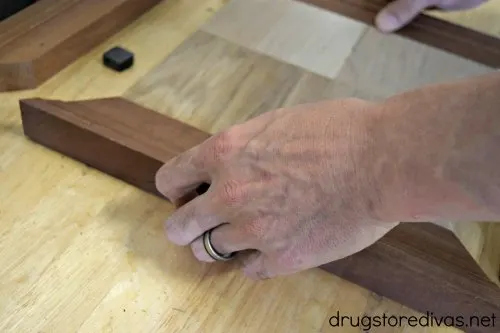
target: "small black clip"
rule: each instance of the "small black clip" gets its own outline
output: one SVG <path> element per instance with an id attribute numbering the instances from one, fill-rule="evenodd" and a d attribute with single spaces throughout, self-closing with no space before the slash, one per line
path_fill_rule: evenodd
<path id="1" fill-rule="evenodd" d="M 127 50 L 123 48 L 119 47 L 115 47 L 104 53 L 103 58 L 103 62 L 105 66 L 119 72 L 121 72 L 133 66 L 134 62 L 134 54 Z"/>

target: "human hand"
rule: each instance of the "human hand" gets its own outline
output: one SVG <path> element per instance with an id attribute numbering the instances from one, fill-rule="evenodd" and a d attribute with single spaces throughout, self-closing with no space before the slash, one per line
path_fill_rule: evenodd
<path id="1" fill-rule="evenodd" d="M 175 244 L 183 246 L 190 245 L 195 256 L 201 261 L 208 262 L 213 261 L 203 247 L 202 235 L 206 231 L 216 227 L 212 234 L 212 243 L 217 251 L 223 253 L 239 252 L 247 276 L 258 279 L 291 274 L 351 255 L 371 245 L 396 226 L 398 222 L 387 222 L 386 208 L 383 204 L 383 172 L 375 167 L 379 158 L 372 139 L 377 123 L 377 114 L 371 103 L 355 99 L 346 99 L 304 105 L 268 112 L 245 123 L 234 126 L 166 163 L 157 173 L 157 188 L 171 201 L 181 207 L 165 222 L 167 237 Z M 203 182 L 211 184 L 209 191 L 186 202 L 185 197 L 191 197 L 194 190 Z"/>
<path id="2" fill-rule="evenodd" d="M 439 9 L 448 11 L 463 10 L 474 8 L 486 2 L 488 0 L 395 0 L 389 4 L 382 10 L 378 14 L 375 21 L 377 28 L 384 32 L 392 32 L 400 29 L 409 23 L 418 15 L 423 11 L 429 8 L 434 7 Z"/>

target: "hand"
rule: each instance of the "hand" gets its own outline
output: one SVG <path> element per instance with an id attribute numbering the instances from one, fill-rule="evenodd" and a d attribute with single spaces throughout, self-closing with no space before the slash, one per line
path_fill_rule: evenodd
<path id="1" fill-rule="evenodd" d="M 464 10 L 474 8 L 486 2 L 488 0 L 395 0 L 386 6 L 376 17 L 376 25 L 382 32 L 392 32 L 400 29 L 412 21 L 415 17 L 428 8 L 435 7 L 439 9 L 450 11 L 457 10 Z"/>
<path id="2" fill-rule="evenodd" d="M 382 193 L 383 178 L 374 167 L 380 157 L 373 146 L 372 134 L 377 126 L 377 113 L 372 104 L 357 99 L 347 99 L 298 106 L 269 112 L 214 136 L 200 145 L 166 163 L 157 173 L 157 187 L 170 201 L 182 206 L 165 222 L 168 238 L 177 245 L 190 245 L 195 256 L 201 261 L 208 262 L 212 261 L 204 249 L 201 237 L 205 231 L 217 227 L 212 234 L 212 242 L 217 252 L 228 253 L 239 251 L 246 276 L 258 279 L 291 274 L 351 255 L 374 243 L 394 227 L 398 222 L 387 222 Z M 186 196 L 192 198 L 193 191 L 203 182 L 212 184 L 207 192 L 185 203 Z"/>

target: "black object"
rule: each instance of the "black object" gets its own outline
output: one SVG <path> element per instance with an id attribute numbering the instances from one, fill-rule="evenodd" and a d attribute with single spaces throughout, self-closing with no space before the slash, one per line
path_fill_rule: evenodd
<path id="1" fill-rule="evenodd" d="M 17 13 L 36 2 L 36 0 L 0 0 L 0 21 L 1 21 Z"/>
<path id="2" fill-rule="evenodd" d="M 119 47 L 115 47 L 104 53 L 103 58 L 103 62 L 105 66 L 119 72 L 121 72 L 133 66 L 134 62 L 134 54 L 123 48 Z"/>

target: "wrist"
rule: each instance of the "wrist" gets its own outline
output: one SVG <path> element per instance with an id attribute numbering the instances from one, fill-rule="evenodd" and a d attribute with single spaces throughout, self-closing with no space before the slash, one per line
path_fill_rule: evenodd
<path id="1" fill-rule="evenodd" d="M 491 208 L 498 204 L 492 192 L 492 182 L 498 182 L 498 174 L 492 174 L 488 166 L 498 165 L 489 157 L 483 156 L 487 150 L 485 146 L 499 146 L 492 142 L 500 133 L 500 122 L 496 105 L 500 104 L 495 92 L 499 90 L 500 82 L 498 74 L 487 77 L 440 85 L 430 86 L 390 98 L 377 106 L 378 120 L 374 137 L 374 149 L 377 153 L 378 175 L 383 185 L 381 189 L 385 212 L 390 220 L 425 222 L 484 220 L 493 220 L 499 217 Z M 484 197 L 492 200 L 490 205 L 485 204 Z M 481 176 L 481 172 L 491 173 L 487 177 Z"/>

